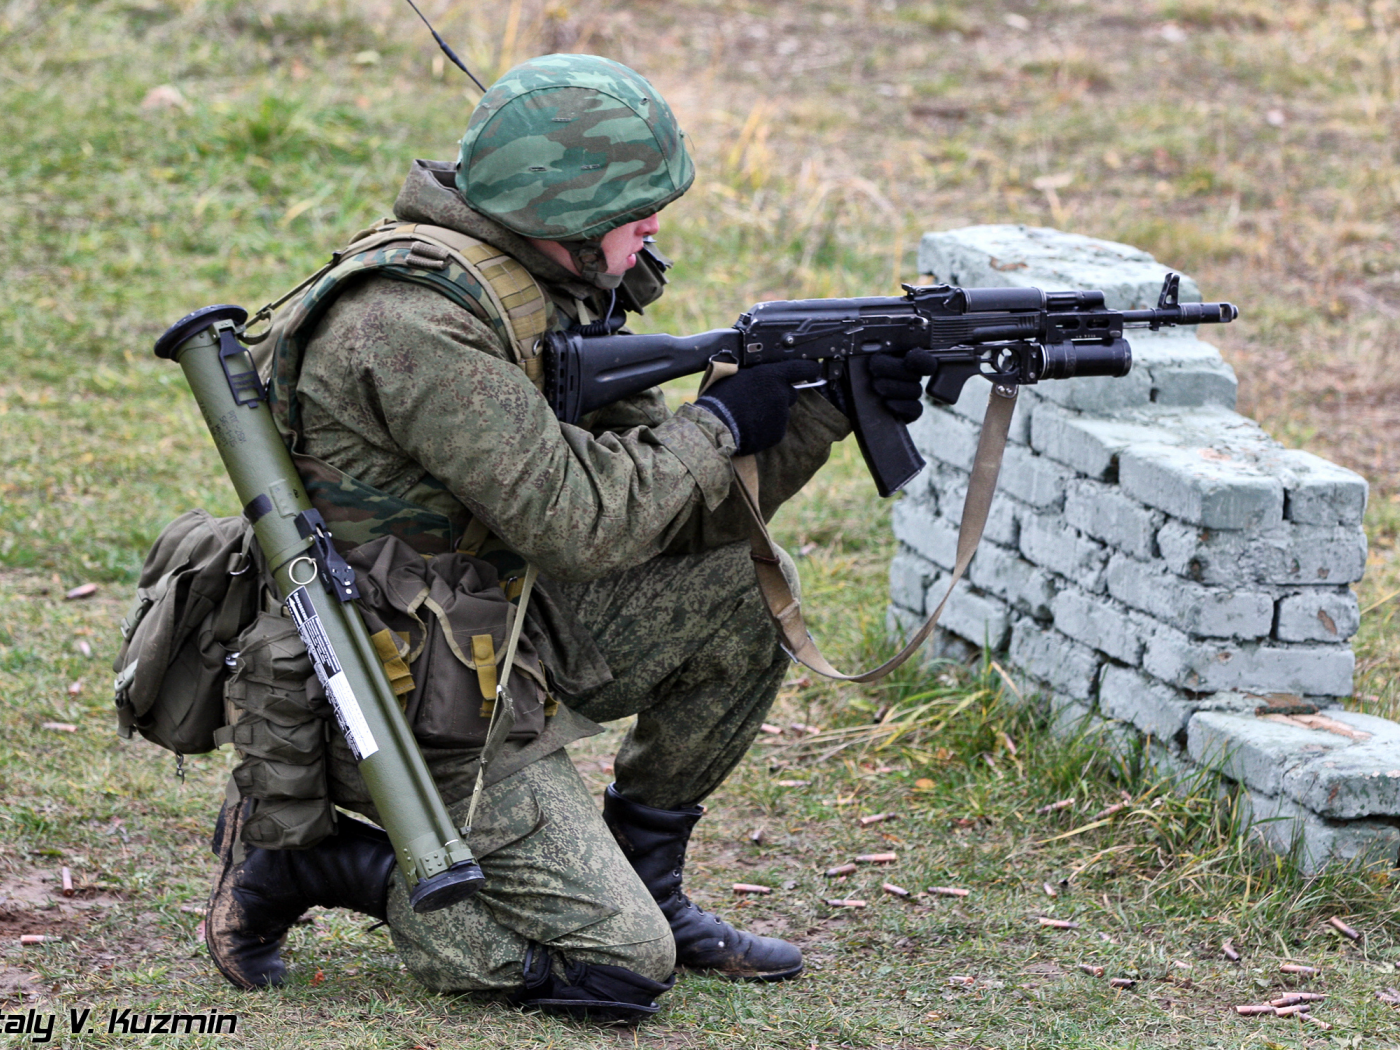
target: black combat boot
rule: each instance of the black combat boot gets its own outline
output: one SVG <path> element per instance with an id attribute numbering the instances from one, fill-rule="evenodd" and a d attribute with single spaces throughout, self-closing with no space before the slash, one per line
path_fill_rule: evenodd
<path id="1" fill-rule="evenodd" d="M 563 964 L 563 978 L 553 973 L 549 951 L 532 942 L 522 963 L 523 983 L 521 988 L 506 998 L 513 1005 L 538 1008 L 546 1012 L 564 1014 L 578 1019 L 605 1022 L 635 1023 L 657 1012 L 660 1008 L 653 999 L 675 985 L 674 973 L 664 982 L 657 982 L 625 968 L 604 964 L 586 964 L 578 961 Z"/>
<path id="2" fill-rule="evenodd" d="M 286 968 L 279 955 L 280 944 L 293 923 L 311 906 L 342 907 L 385 920 L 389 880 L 397 860 L 386 833 L 340 814 L 337 833 L 306 850 L 274 850 L 244 846 L 242 862 L 235 862 L 235 845 L 254 802 L 250 798 L 237 805 L 226 803 L 218 818 L 211 849 L 220 860 L 205 920 L 205 940 L 215 965 L 235 986 L 248 990 L 279 985 L 285 982 Z"/>
<path id="3" fill-rule="evenodd" d="M 704 810 L 698 806 L 680 810 L 661 810 L 624 799 L 611 784 L 604 795 L 603 817 L 626 856 L 668 920 L 676 942 L 678 964 L 690 969 L 709 970 L 733 979 L 777 981 L 795 977 L 803 971 L 801 950 L 780 939 L 757 936 L 737 929 L 712 914 L 700 910 L 682 891 L 683 869 L 688 838 Z"/>

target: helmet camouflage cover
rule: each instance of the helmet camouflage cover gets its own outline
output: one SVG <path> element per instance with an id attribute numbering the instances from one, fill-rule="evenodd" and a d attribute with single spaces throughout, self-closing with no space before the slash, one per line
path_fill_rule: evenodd
<path id="1" fill-rule="evenodd" d="M 522 236 L 561 241 L 595 241 L 610 230 L 654 213 L 683 194 L 694 180 L 694 168 L 673 113 L 649 82 L 628 67 L 601 57 L 577 54 L 556 54 L 534 58 L 511 69 L 492 85 L 474 110 L 461 145 L 456 185 L 470 206 Z"/>

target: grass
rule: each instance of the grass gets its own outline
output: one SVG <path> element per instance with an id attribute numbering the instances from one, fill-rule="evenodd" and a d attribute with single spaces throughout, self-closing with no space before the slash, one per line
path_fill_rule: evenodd
<path id="1" fill-rule="evenodd" d="M 240 1045 L 259 1046 L 1071 1047 L 1400 1046 L 1400 1014 L 1374 1000 L 1400 963 L 1395 872 L 1373 869 L 1305 877 L 1235 833 L 1235 801 L 1206 781 L 1170 788 L 1104 738 L 1052 735 L 1047 719 L 1009 699 L 994 669 L 909 668 L 870 688 L 788 682 L 772 720 L 825 728 L 764 737 L 701 822 L 690 882 L 696 897 L 755 928 L 799 940 L 813 963 L 809 978 L 765 989 L 687 977 L 655 1021 L 634 1031 L 605 1031 L 422 993 L 399 967 L 385 935 L 333 912 L 292 933 L 293 984 L 265 997 L 233 993 L 210 968 L 195 933 L 208 874 L 204 843 L 226 756 L 195 756 L 178 782 L 170 755 L 112 736 L 106 686 L 119 620 L 145 549 L 163 524 L 192 505 L 232 514 L 233 497 L 183 381 L 148 348 L 170 321 L 204 302 L 265 303 L 390 205 L 409 156 L 448 157 L 475 97 L 405 8 L 385 0 L 103 0 L 71 4 L 17 1 L 0 9 L 0 173 L 0 690 L 0 897 L 0 1010 L 132 1007 L 237 1011 Z M 1400 659 L 1391 620 L 1400 604 L 1400 473 L 1394 400 L 1400 167 L 1391 142 L 1400 88 L 1400 8 L 1386 0 L 1291 3 L 774 2 L 489 0 L 427 12 L 483 79 L 541 50 L 596 50 L 644 70 L 675 106 L 697 152 L 698 185 L 663 215 L 663 245 L 678 261 L 671 290 L 643 321 L 657 331 L 712 328 L 763 298 L 888 293 L 910 278 L 921 232 L 992 220 L 1053 224 L 1141 245 L 1247 311 L 1240 323 L 1212 333 L 1241 377 L 1241 407 L 1279 437 L 1357 468 L 1373 481 L 1356 706 L 1396 714 Z M 869 663 L 883 652 L 889 505 L 875 500 L 850 442 L 776 521 L 780 541 L 798 553 L 816 631 L 839 666 Z M 1276 969 L 1286 959 L 1320 966 L 1332 1031 L 1229 1011 L 1296 983 Z M 899 862 L 833 883 L 822 872 L 856 854 L 889 850 Z M 601 790 L 615 732 L 578 750 L 580 769 Z M 968 887 L 968 898 L 894 898 L 883 885 Z M 12 935 L 41 928 L 66 940 L 20 950 Z M 58 866 L 72 868 L 80 896 L 53 897 Z M 734 899 L 732 881 L 771 884 L 771 897 Z M 1324 925 L 1335 914 L 1366 933 L 1355 945 Z M 82 581 L 100 584 L 95 599 L 66 603 L 61 594 Z M 65 1039 L 71 1047 L 118 1043 L 103 1032 Z M 901 819 L 861 829 L 854 818 L 884 811 Z M 867 899 L 866 909 L 829 908 L 830 897 Z M 1070 173 L 1052 199 L 1035 181 Z M 1039 915 L 1073 920 L 1078 930 L 1043 928 Z M 1228 937 L 1244 955 L 1237 966 L 1219 952 Z M 1132 990 L 1110 989 L 1110 976 L 1138 977 Z"/>

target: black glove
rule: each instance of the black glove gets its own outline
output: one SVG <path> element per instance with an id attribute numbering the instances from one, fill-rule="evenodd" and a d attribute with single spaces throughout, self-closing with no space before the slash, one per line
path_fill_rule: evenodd
<path id="1" fill-rule="evenodd" d="M 921 379 L 937 372 L 938 364 L 936 356 L 926 348 L 916 348 L 901 356 L 888 353 L 876 353 L 870 360 L 872 387 L 891 413 L 907 424 L 919 418 L 923 411 Z"/>
<path id="2" fill-rule="evenodd" d="M 784 436 L 791 408 L 801 394 L 792 384 L 813 381 L 820 375 L 820 365 L 815 361 L 796 360 L 750 367 L 716 382 L 695 403 L 708 410 L 728 426 L 736 443 L 736 455 L 754 454 L 778 444 Z"/>

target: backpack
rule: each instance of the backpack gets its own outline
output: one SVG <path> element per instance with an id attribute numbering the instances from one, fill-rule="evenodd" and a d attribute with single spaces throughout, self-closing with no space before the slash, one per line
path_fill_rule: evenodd
<path id="1" fill-rule="evenodd" d="M 251 527 L 241 517 L 215 518 L 203 510 L 191 510 L 163 529 L 145 560 L 138 583 L 136 601 L 121 624 L 122 644 L 115 662 L 114 698 L 120 735 L 130 739 L 136 731 L 151 742 L 182 755 L 206 753 L 215 749 L 214 733 L 224 722 L 224 681 L 238 653 L 230 645 L 257 614 L 262 601 L 264 572 Z"/>

